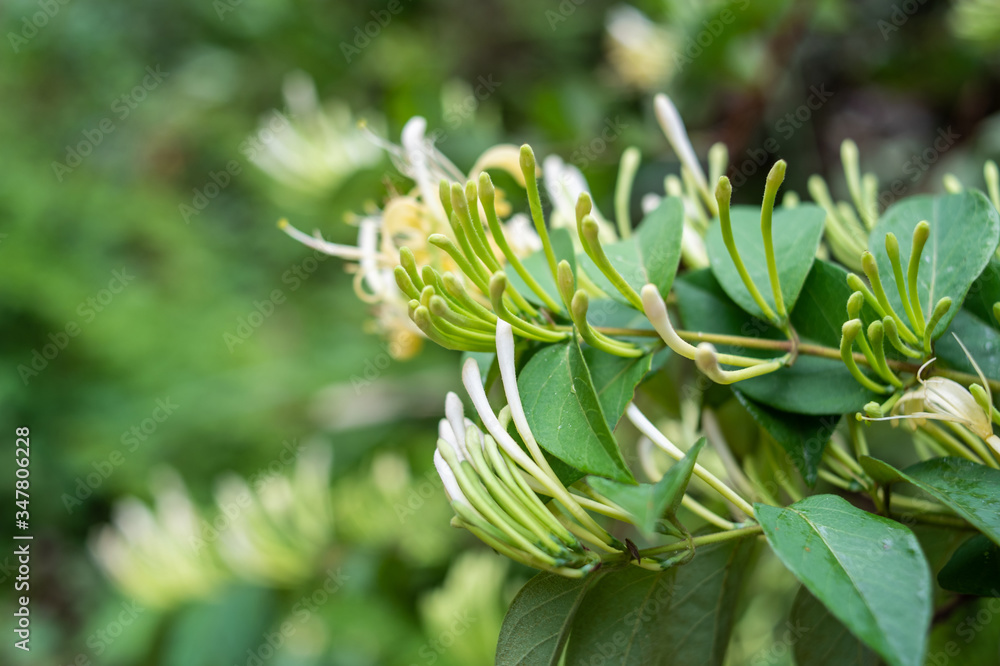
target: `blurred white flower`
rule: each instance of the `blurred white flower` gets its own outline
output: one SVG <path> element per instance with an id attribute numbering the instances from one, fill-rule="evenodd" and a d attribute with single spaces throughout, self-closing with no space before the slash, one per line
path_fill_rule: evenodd
<path id="1" fill-rule="evenodd" d="M 508 568 L 508 561 L 489 551 L 467 551 L 459 556 L 450 567 L 446 579 L 441 587 L 420 598 L 419 609 L 426 633 L 431 640 L 448 635 L 453 640 L 448 648 L 449 655 L 457 664 L 485 664 L 493 662 L 497 639 L 502 623 L 507 600 L 502 595 Z"/>
<path id="2" fill-rule="evenodd" d="M 124 593 L 150 606 L 166 608 L 189 600 L 209 596 L 226 576 L 209 549 L 193 549 L 190 540 L 199 532 L 201 520 L 179 476 L 172 470 L 162 472 L 155 481 L 153 491 L 155 511 L 132 496 L 118 502 L 113 509 L 113 525 L 104 525 L 90 540 L 90 549 L 97 563 Z"/>
<path id="3" fill-rule="evenodd" d="M 265 478 L 252 488 L 241 478 L 234 475 L 224 478 L 218 485 L 216 499 L 219 511 L 230 519 L 227 528 L 219 531 L 218 552 L 225 564 L 241 578 L 276 585 L 295 585 L 316 572 L 320 558 L 333 539 L 333 516 L 329 490 L 329 480 L 332 463 L 332 450 L 328 447 L 315 446 L 300 453 L 293 475 L 275 475 Z"/>
<path id="4" fill-rule="evenodd" d="M 608 57 L 611 65 L 621 81 L 628 86 L 643 91 L 650 91 L 661 88 L 672 79 L 676 72 L 675 56 L 680 42 L 671 28 L 653 22 L 639 10 L 629 5 L 617 5 L 608 12 L 606 23 Z"/>
<path id="5" fill-rule="evenodd" d="M 284 186 L 301 193 L 319 196 L 337 188 L 353 173 L 377 163 L 380 152 L 360 132 L 348 106 L 340 101 L 334 99 L 321 106 L 313 81 L 303 72 L 293 72 L 286 77 L 282 90 L 290 117 L 275 111 L 262 119 L 255 143 L 251 146 L 250 159 L 263 171 Z"/>

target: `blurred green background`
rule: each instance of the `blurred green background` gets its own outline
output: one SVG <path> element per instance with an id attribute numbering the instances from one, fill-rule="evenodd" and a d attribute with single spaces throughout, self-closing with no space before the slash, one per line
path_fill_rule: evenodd
<path id="1" fill-rule="evenodd" d="M 882 177 L 885 205 L 898 195 L 938 189 L 947 170 L 980 187 L 982 159 L 1000 156 L 1000 10 L 985 1 L 643 2 L 631 7 L 589 0 L 535 1 L 373 0 L 340 4 L 291 0 L 232 0 L 131 3 L 8 0 L 0 10 L 4 41 L 0 48 L 0 327 L 3 337 L 0 406 L 11 448 L 0 464 L 5 498 L 12 496 L 14 427 L 31 428 L 32 653 L 21 654 L 5 628 L 0 662 L 43 664 L 489 664 L 503 610 L 530 571 L 506 565 L 477 542 L 447 526 L 450 513 L 428 464 L 445 391 L 459 386 L 456 356 L 428 345 L 413 360 L 391 360 L 339 260 L 313 262 L 313 252 L 277 231 L 279 218 L 338 242 L 353 243 L 356 232 L 343 217 L 382 204 L 387 188 L 409 188 L 382 152 L 361 148 L 362 158 L 286 146 L 264 130 L 275 108 L 294 125 L 307 121 L 285 105 L 283 86 L 307 92 L 310 77 L 329 114 L 343 121 L 330 145 L 356 140 L 357 119 L 394 142 L 409 117 L 422 114 L 443 135 L 439 148 L 464 170 L 492 144 L 530 142 L 540 155 L 557 154 L 582 169 L 600 207 L 609 212 L 618 158 L 629 144 L 644 152 L 637 192 L 658 192 L 677 164 L 651 114 L 653 93 L 666 90 L 678 103 L 700 155 L 717 139 L 728 143 L 741 200 L 757 200 L 767 166 L 780 156 L 790 163 L 787 186 L 802 192 L 811 172 L 835 173 L 840 140 L 855 137 L 865 166 Z M 115 586 L 94 558 L 100 526 L 115 518 L 144 534 L 161 563 Z M 178 545 L 149 532 L 184 533 L 184 525 L 154 525 L 129 495 L 203 534 L 233 503 L 252 526 L 235 548 L 253 562 Z M 0 593 L 8 627 L 14 594 L 13 546 L 0 549 Z M 287 148 L 285 166 L 261 169 L 250 156 Z M 787 650 L 761 652 L 759 638 L 741 653 L 787 664 Z M 255 475 L 290 479 L 258 493 Z M 248 479 L 252 491 L 233 485 L 232 473 Z M 14 525 L 5 518 L 2 537 L 9 544 Z M 318 462 L 332 450 L 330 473 Z M 942 131 L 953 139 L 931 150 Z M 774 588 L 789 587 L 777 568 Z"/>

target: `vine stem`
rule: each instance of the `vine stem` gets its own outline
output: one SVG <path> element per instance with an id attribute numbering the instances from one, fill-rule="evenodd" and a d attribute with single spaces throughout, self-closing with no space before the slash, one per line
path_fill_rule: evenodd
<path id="1" fill-rule="evenodd" d="M 695 537 L 689 541 L 683 541 L 639 551 L 640 556 L 651 556 L 685 549 L 692 545 L 696 547 L 701 545 L 705 545 L 762 533 L 762 527 L 756 524 L 749 526 L 743 527 L 727 531 Z"/>
<path id="2" fill-rule="evenodd" d="M 749 349 L 759 349 L 786 352 L 796 351 L 801 354 L 837 360 L 841 360 L 840 349 L 790 340 L 778 340 L 682 330 L 676 330 L 677 335 L 682 339 L 689 342 L 704 342 L 742 347 Z M 611 327 L 593 327 L 606 335 L 632 337 L 658 337 L 656 331 L 648 329 L 618 328 Z M 978 376 L 955 370 L 936 368 L 930 374 L 947 378 L 966 385 L 979 382 Z M 920 368 L 920 364 L 892 359 L 885 359 L 890 368 L 915 375 Z M 868 366 L 868 361 L 862 353 L 856 351 L 853 355 L 856 362 Z M 991 390 L 1000 392 L 1000 380 L 986 379 Z"/>

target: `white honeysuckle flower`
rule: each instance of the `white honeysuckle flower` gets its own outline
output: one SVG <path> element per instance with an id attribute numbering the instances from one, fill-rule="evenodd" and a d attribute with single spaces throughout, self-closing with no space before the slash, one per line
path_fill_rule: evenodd
<path id="1" fill-rule="evenodd" d="M 375 318 L 375 332 L 389 339 L 389 353 L 396 358 L 410 358 L 420 349 L 424 335 L 409 317 L 409 298 L 400 292 L 392 272 L 400 260 L 399 250 L 405 246 L 412 252 L 418 265 L 439 265 L 445 272 L 456 268 L 451 258 L 428 242 L 429 236 L 440 233 L 451 236 L 450 224 L 439 198 L 440 181 L 465 184 L 467 179 L 476 180 L 483 170 L 497 168 L 507 171 L 523 186 L 524 180 L 519 165 L 519 148 L 506 143 L 488 148 L 476 161 L 468 177 L 434 146 L 433 140 L 427 136 L 427 121 L 419 116 L 410 119 L 403 127 L 400 146 L 389 142 L 366 128 L 362 129 L 373 144 L 385 150 L 401 173 L 415 182 L 412 192 L 392 195 L 381 210 L 355 219 L 358 232 L 356 246 L 326 242 L 317 234 L 310 236 L 282 221 L 279 226 L 290 236 L 316 250 L 351 262 L 347 268 L 354 273 L 354 289 L 359 299 L 372 305 Z M 503 223 L 514 252 L 523 257 L 538 251 L 542 245 L 530 222 L 523 218 L 515 218 Z M 511 213 L 501 189 L 496 189 L 496 212 L 502 220 Z M 494 247 L 498 261 L 505 261 L 501 252 Z M 480 219 L 486 218 L 480 201 Z"/>
<path id="2" fill-rule="evenodd" d="M 460 501 L 468 505 L 468 500 L 460 488 L 454 474 L 443 458 L 439 450 L 435 450 L 433 461 L 437 472 L 442 482 L 449 501 Z M 445 441 L 447 445 L 452 446 L 452 444 Z M 438 448 L 442 445 L 439 441 Z"/>
<path id="3" fill-rule="evenodd" d="M 995 437 L 990 417 L 977 402 L 971 392 L 959 383 L 947 378 L 936 376 L 925 379 L 919 374 L 936 359 L 931 359 L 922 366 L 918 374 L 919 387 L 904 394 L 895 405 L 890 416 L 878 418 L 864 417 L 872 421 L 889 420 L 895 422 L 901 419 L 928 420 L 939 420 L 958 423 L 967 427 L 981 439 L 988 440 Z"/>
<path id="4" fill-rule="evenodd" d="M 217 487 L 216 498 L 220 513 L 229 519 L 226 528 L 219 531 L 218 552 L 229 568 L 242 578 L 252 581 L 262 581 L 272 585 L 296 585 L 313 573 L 323 552 L 332 539 L 333 519 L 330 504 L 329 477 L 332 466 L 332 450 L 326 446 L 314 446 L 302 450 L 291 474 L 275 474 L 256 483 L 252 489 L 242 478 L 233 475 L 223 479 Z"/>
<path id="5" fill-rule="evenodd" d="M 526 565 L 573 577 L 584 575 L 600 563 L 599 556 L 581 545 L 580 538 L 607 552 L 619 552 L 608 544 L 612 539 L 581 507 L 561 483 L 545 461 L 527 422 L 517 387 L 514 364 L 514 339 L 510 324 L 501 320 L 497 323 L 496 348 L 502 383 L 508 403 L 498 416 L 489 403 L 476 359 L 468 359 L 463 367 L 463 382 L 486 432 L 465 417 L 462 401 L 452 392 L 446 397 L 445 418 L 440 421 L 434 464 L 456 515 L 456 524 L 466 528 L 496 550 Z M 555 512 L 547 505 L 551 496 L 565 508 L 566 514 Z M 506 430 L 511 419 L 527 451 Z"/>
<path id="6" fill-rule="evenodd" d="M 985 404 L 990 407 L 989 411 L 980 404 L 970 390 L 950 379 L 936 376 L 925 379 L 921 376 L 925 369 L 937 359 L 931 358 L 920 367 L 917 374 L 920 387 L 904 394 L 894 405 L 890 416 L 875 418 L 863 416 L 865 420 L 878 421 L 889 420 L 895 425 L 902 419 L 914 419 L 918 424 L 925 420 L 940 420 L 959 424 L 967 428 L 978 437 L 987 443 L 1000 455 L 1000 439 L 994 434 L 992 426 L 992 395 L 989 384 L 979 366 L 956 334 L 951 333 L 969 360 L 979 377 L 985 398 Z"/>
<path id="7" fill-rule="evenodd" d="M 250 159 L 259 168 L 284 186 L 303 193 L 319 195 L 336 188 L 354 172 L 374 165 L 378 160 L 379 152 L 359 131 L 347 105 L 336 100 L 320 105 L 313 80 L 301 72 L 293 72 L 284 79 L 283 92 L 290 118 L 276 111 L 262 120 Z"/>
<path id="8" fill-rule="evenodd" d="M 668 96 L 661 93 L 654 98 L 655 113 L 663 131 L 681 162 L 683 166 L 687 168 L 695 180 L 698 187 L 708 199 L 712 200 L 704 172 L 693 148 L 684 123 L 678 111 Z"/>
<path id="9" fill-rule="evenodd" d="M 676 57 L 680 42 L 669 28 L 656 24 L 636 8 L 628 5 L 617 5 L 608 12 L 605 26 L 608 38 L 608 58 L 615 72 L 626 85 L 645 91 L 656 89 L 670 81 L 676 72 Z"/>
<path id="10" fill-rule="evenodd" d="M 549 225 L 554 228 L 567 228 L 575 240 L 577 237 L 576 205 L 579 197 L 582 193 L 590 194 L 590 189 L 583 174 L 576 166 L 564 162 L 562 158 L 556 155 L 550 155 L 543 160 L 542 165 L 543 183 L 552 205 L 552 213 Z M 616 229 L 601 214 L 594 204 L 591 214 L 598 222 L 600 231 L 599 238 L 602 242 L 613 242 L 618 240 Z"/>
<path id="11" fill-rule="evenodd" d="M 152 607 L 169 608 L 186 601 L 210 595 L 223 580 L 223 574 L 212 557 L 209 549 L 192 549 L 190 543 L 199 536 L 202 526 L 201 521 L 177 473 L 165 472 L 156 479 L 153 490 L 155 512 L 133 496 L 118 501 L 112 511 L 112 524 L 101 527 L 91 538 L 88 544 L 93 557 L 108 578 L 125 593 Z"/>

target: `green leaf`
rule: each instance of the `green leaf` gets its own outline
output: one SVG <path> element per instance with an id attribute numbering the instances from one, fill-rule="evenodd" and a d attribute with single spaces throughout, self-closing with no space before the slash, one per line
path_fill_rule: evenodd
<path id="1" fill-rule="evenodd" d="M 604 414 L 610 426 L 613 430 L 621 418 L 627 405 L 633 398 L 636 387 L 649 372 L 654 355 L 650 353 L 638 358 L 628 358 L 616 356 L 587 346 L 582 351 L 586 363 L 590 371 L 593 383 Z"/>
<path id="2" fill-rule="evenodd" d="M 801 666 L 879 666 L 879 657 L 862 643 L 803 586 L 799 590 L 793 603 L 787 635 L 787 640 L 791 643 L 796 662 Z"/>
<path id="3" fill-rule="evenodd" d="M 557 303 L 561 304 L 562 300 L 549 267 L 544 251 L 540 250 L 522 260 L 522 264 L 529 274 L 535 278 L 541 288 Z M 572 237 L 567 229 L 563 228 L 549 229 L 549 235 L 557 262 L 564 260 L 568 261 L 575 274 L 577 264 Z M 541 300 L 522 279 L 518 273 L 512 267 L 506 267 L 505 272 L 510 284 L 529 301 L 537 305 L 543 305 Z"/>
<path id="4" fill-rule="evenodd" d="M 576 616 L 566 655 L 566 664 L 588 663 L 597 654 L 606 658 L 600 663 L 627 666 L 665 666 L 678 665 L 721 666 L 729 640 L 744 573 L 756 541 L 751 538 L 729 541 L 700 547 L 691 563 L 656 572 L 631 566 L 608 573 L 590 590 Z"/>
<path id="5" fill-rule="evenodd" d="M 840 415 L 811 416 L 780 411 L 760 404 L 752 400 L 735 388 L 733 392 L 757 424 L 761 426 L 785 451 L 806 482 L 810 487 L 814 486 L 818 477 L 818 469 L 827 443 L 840 420 Z"/>
<path id="6" fill-rule="evenodd" d="M 810 203 L 791 209 L 780 208 L 774 211 L 772 225 L 774 251 L 784 303 L 788 311 L 792 310 L 811 268 L 823 233 L 826 215 L 823 209 Z M 774 309 L 775 303 L 768 273 L 760 224 L 761 209 L 751 206 L 735 206 L 730 210 L 734 241 L 748 273 L 765 300 Z M 706 237 L 706 247 L 713 273 L 731 299 L 747 312 L 758 317 L 764 316 L 742 280 L 724 243 L 720 225 L 713 222 Z"/>
<path id="7" fill-rule="evenodd" d="M 884 478 L 889 478 L 894 471 L 898 479 L 910 482 L 943 503 L 964 519 L 979 529 L 996 543 L 1000 545 L 1000 512 L 997 507 L 1000 503 L 1000 471 L 962 458 L 953 457 L 935 458 L 912 466 L 902 471 L 897 470 L 889 464 L 870 457 L 862 457 L 860 461 L 863 467 Z"/>
<path id="8" fill-rule="evenodd" d="M 965 352 L 957 342 L 955 336 L 963 343 L 971 356 L 988 377 L 1000 370 L 1000 332 L 994 326 L 963 308 L 956 315 L 949 329 L 948 334 L 941 337 L 934 345 L 934 352 L 939 361 L 948 367 L 964 372 L 975 374 L 975 370 Z"/>
<path id="9" fill-rule="evenodd" d="M 929 568 L 914 534 L 903 525 L 856 508 L 842 498 L 830 495 L 811 496 L 786 508 L 756 504 L 755 513 L 774 552 L 785 565 L 851 632 L 879 654 L 892 666 L 922 666 L 926 647 L 926 633 L 931 617 L 932 584 Z"/>
<path id="10" fill-rule="evenodd" d="M 633 519 L 635 525 L 648 537 L 654 534 L 656 525 L 661 518 L 674 516 L 686 491 L 698 455 L 707 440 L 702 437 L 686 454 L 683 458 L 672 466 L 656 484 L 627 485 L 598 477 L 590 477 L 587 484 L 626 511 Z"/>
<path id="11" fill-rule="evenodd" d="M 937 579 L 942 588 L 959 593 L 979 596 L 1000 597 L 1000 547 L 984 535 L 978 534 L 961 545 L 938 575 Z"/>
<path id="12" fill-rule="evenodd" d="M 986 598 L 972 598 L 967 600 L 959 600 L 959 605 L 950 613 L 945 614 L 933 627 L 929 643 L 927 666 L 998 666 L 998 645 L 1000 645 L 1000 624 L 997 620 L 997 601 Z"/>
<path id="13" fill-rule="evenodd" d="M 839 359 L 800 355 L 794 365 L 755 379 L 739 382 L 738 389 L 756 401 L 783 411 L 801 414 L 822 415 L 858 411 L 875 396 L 857 382 Z M 676 280 L 674 287 L 684 327 L 691 330 L 768 339 L 784 339 L 781 333 L 761 319 L 744 312 L 730 300 L 708 269 L 684 274 Z M 824 261 L 815 261 L 790 319 L 803 342 L 839 348 L 840 328 L 847 318 L 846 302 L 851 293 L 846 284 L 846 270 Z M 720 352 L 760 357 L 775 357 L 781 353 L 718 345 Z"/>
<path id="14" fill-rule="evenodd" d="M 567 464 L 584 472 L 610 478 L 627 483 L 635 481 L 624 461 L 615 439 L 605 417 L 584 357 L 574 338 L 567 342 L 546 347 L 532 357 L 518 376 L 518 385 L 529 426 L 541 447 Z"/>
<path id="15" fill-rule="evenodd" d="M 497 666 L 554 666 L 558 664 L 570 632 L 573 621 L 586 593 L 606 572 L 598 571 L 582 579 L 571 579 L 548 573 L 538 574 L 526 583 L 514 599 L 503 621 L 497 645 L 496 662 Z"/>
<path id="16" fill-rule="evenodd" d="M 1000 261 L 993 256 L 970 288 L 962 306 L 979 319 L 995 328 L 1000 328 L 1000 324 L 994 316 L 992 311 L 993 305 L 1000 301 Z"/>
<path id="17" fill-rule="evenodd" d="M 873 230 L 869 240 L 869 249 L 875 257 L 888 300 L 899 315 L 905 317 L 898 291 L 894 283 L 892 267 L 885 249 L 885 235 L 891 231 L 897 237 L 904 270 L 911 250 L 913 230 L 921 220 L 930 222 L 930 236 L 923 250 L 918 277 L 918 292 L 925 319 L 929 318 L 935 304 L 943 297 L 950 297 L 954 304 L 935 329 L 934 338 L 939 337 L 949 326 L 972 284 L 988 265 L 1000 240 L 1000 217 L 986 196 L 975 190 L 968 190 L 961 193 L 937 196 L 926 195 L 910 197 L 890 207 L 882 216 Z"/>
<path id="18" fill-rule="evenodd" d="M 606 255 L 611 263 L 630 286 L 639 292 L 645 284 L 655 284 L 664 297 L 669 291 L 679 266 L 681 239 L 683 224 L 683 204 L 678 197 L 666 197 L 655 210 L 647 214 L 630 238 L 603 246 Z M 588 256 L 581 255 L 580 262 L 589 277 L 603 291 L 616 300 L 625 299 Z"/>

